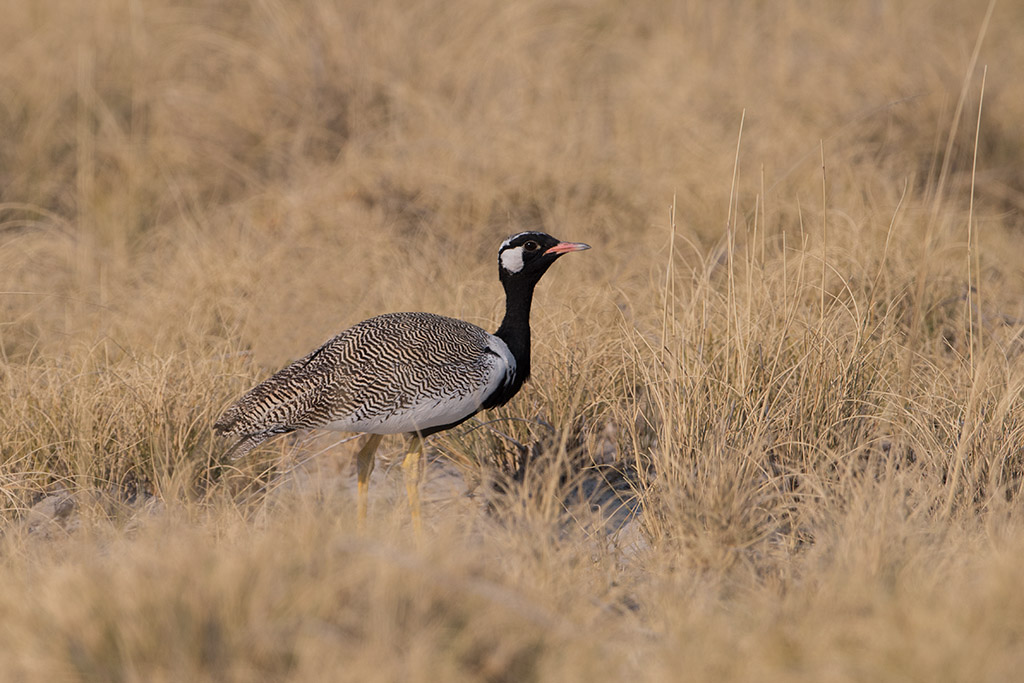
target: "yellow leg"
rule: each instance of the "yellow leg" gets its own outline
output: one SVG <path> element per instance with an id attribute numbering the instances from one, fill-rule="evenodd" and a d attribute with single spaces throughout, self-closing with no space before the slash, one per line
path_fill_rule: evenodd
<path id="1" fill-rule="evenodd" d="M 423 538 L 419 494 L 419 485 L 422 474 L 423 456 L 423 445 L 422 438 L 414 435 L 410 441 L 406 456 L 403 463 L 403 472 L 409 503 L 414 532 L 418 541 Z"/>
<path id="2" fill-rule="evenodd" d="M 368 491 L 369 479 L 374 467 L 374 454 L 382 438 L 380 434 L 371 434 L 357 454 L 357 470 L 358 482 L 357 499 L 358 513 L 357 520 L 360 531 L 364 530 L 367 513 Z"/>

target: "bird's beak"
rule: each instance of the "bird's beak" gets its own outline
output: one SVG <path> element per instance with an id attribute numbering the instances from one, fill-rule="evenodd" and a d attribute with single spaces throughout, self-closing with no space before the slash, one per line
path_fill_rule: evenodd
<path id="1" fill-rule="evenodd" d="M 576 251 L 580 251 L 590 249 L 590 245 L 582 243 L 561 242 L 543 252 L 546 254 L 563 254 Z"/>

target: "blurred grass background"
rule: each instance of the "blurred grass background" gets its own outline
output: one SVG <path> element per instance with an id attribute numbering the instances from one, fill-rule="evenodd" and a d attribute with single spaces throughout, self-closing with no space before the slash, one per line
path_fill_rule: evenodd
<path id="1" fill-rule="evenodd" d="M 1021 602 L 1024 276 L 1023 2 L 824 2 L 377 2 L 52 0 L 46 3 L 1 2 L 0 119 L 0 605 L 0 666 L 9 680 L 1010 680 L 1024 663 L 1024 606 Z M 350 490 L 332 484 L 282 486 L 309 447 L 281 440 L 231 467 L 209 428 L 224 406 L 254 382 L 351 324 L 381 311 L 430 310 L 494 328 L 502 313 L 494 253 L 504 235 L 532 227 L 595 247 L 556 266 L 539 287 L 534 313 L 535 377 L 510 405 L 431 442 L 437 463 L 452 462 L 485 504 L 427 506 L 428 544 L 412 544 L 401 503 L 371 500 L 371 537 L 356 534 Z M 634 496 L 634 522 L 615 535 L 585 499 L 597 472 Z M 349 474 L 351 445 L 316 456 Z"/>

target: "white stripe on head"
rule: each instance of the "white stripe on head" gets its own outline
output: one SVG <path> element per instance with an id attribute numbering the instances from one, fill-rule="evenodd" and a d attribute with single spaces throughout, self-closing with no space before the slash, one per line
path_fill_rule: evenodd
<path id="1" fill-rule="evenodd" d="M 501 253 L 500 261 L 503 269 L 512 273 L 517 273 L 523 269 L 523 247 L 519 247 L 504 249 Z"/>
<path id="2" fill-rule="evenodd" d="M 528 235 L 540 238 L 546 237 L 545 233 L 530 230 L 524 231 L 508 236 L 501 244 L 499 248 L 499 252 L 508 247 L 512 242 L 518 238 L 523 237 Z"/>

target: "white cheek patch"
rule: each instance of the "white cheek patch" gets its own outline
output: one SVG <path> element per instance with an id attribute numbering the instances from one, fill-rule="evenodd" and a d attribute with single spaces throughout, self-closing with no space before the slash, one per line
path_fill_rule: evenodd
<path id="1" fill-rule="evenodd" d="M 512 273 L 517 273 L 523 269 L 523 247 L 514 247 L 516 248 L 507 249 L 502 252 L 500 260 L 502 268 Z"/>

